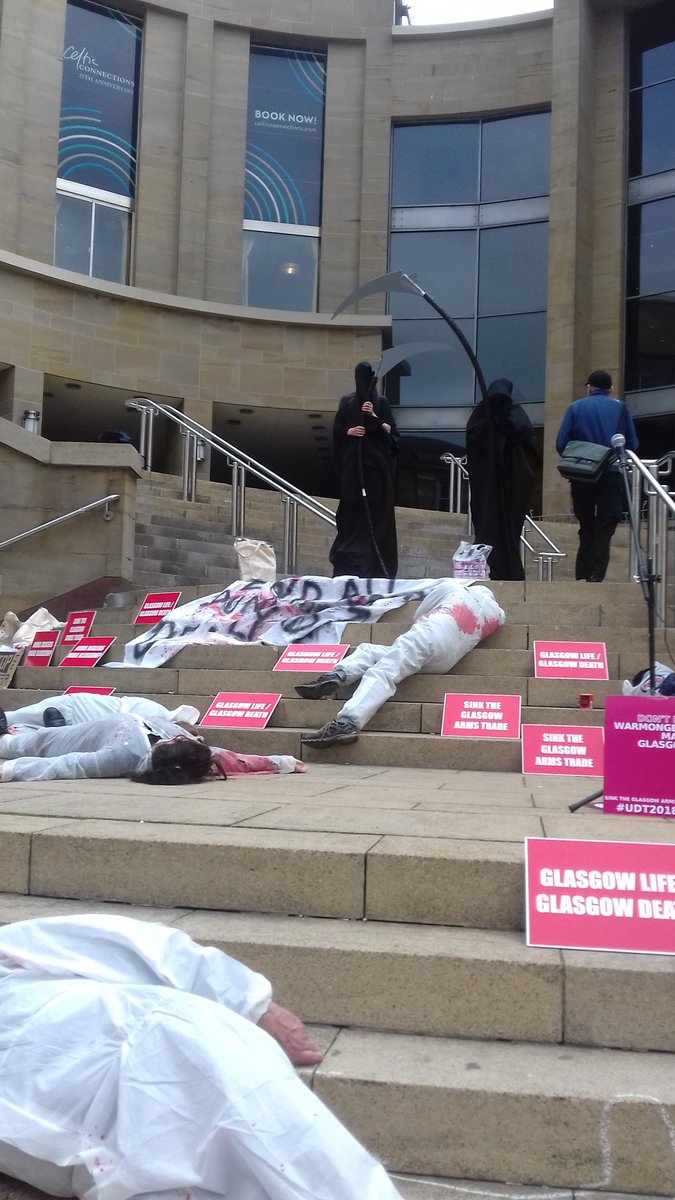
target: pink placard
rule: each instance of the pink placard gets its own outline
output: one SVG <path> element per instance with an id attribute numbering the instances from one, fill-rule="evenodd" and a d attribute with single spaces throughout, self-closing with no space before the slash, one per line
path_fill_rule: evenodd
<path id="1" fill-rule="evenodd" d="M 146 596 L 135 619 L 134 624 L 155 624 L 175 607 L 181 595 L 180 591 L 169 592 L 151 593 Z"/>
<path id="2" fill-rule="evenodd" d="M 202 719 L 201 724 L 225 728 L 244 729 L 264 729 L 271 717 L 282 694 L 260 693 L 219 692 L 214 699 Z"/>
<path id="3" fill-rule="evenodd" d="M 49 666 L 61 633 L 60 629 L 54 630 L 37 632 L 24 660 L 23 666 L 36 667 L 44 667 Z"/>
<path id="4" fill-rule="evenodd" d="M 534 946 L 668 954 L 675 954 L 675 846 L 666 844 L 527 838 L 526 843 L 526 882 L 527 944 Z"/>
<path id="5" fill-rule="evenodd" d="M 604 766 L 604 732 L 602 727 L 594 726 L 532 725 L 522 724 L 522 769 L 524 774 L 537 774 L 575 776 L 581 775 L 602 776 Z"/>
<path id="6" fill-rule="evenodd" d="M 77 612 L 71 612 L 69 615 L 61 637 L 61 645 L 74 644 L 83 638 L 88 636 L 94 621 L 96 613 L 95 610 L 84 610 Z"/>
<path id="7" fill-rule="evenodd" d="M 606 761 L 604 788 L 604 812 L 663 817 L 675 817 L 675 698 L 656 696 L 631 697 L 611 696 L 606 699 L 605 716 Z"/>
<path id="8" fill-rule="evenodd" d="M 516 739 L 520 737 L 521 695 L 497 695 L 445 693 L 441 732 L 442 736 Z"/>
<path id="9" fill-rule="evenodd" d="M 70 686 L 66 688 L 63 694 L 66 695 L 83 693 L 107 696 L 111 695 L 117 690 L 113 687 L 90 687 L 82 685 L 84 686 Z"/>
<path id="10" fill-rule="evenodd" d="M 342 661 L 349 649 L 349 645 L 343 644 L 327 644 L 325 645 L 290 645 L 286 647 L 274 666 L 272 670 L 287 671 L 329 672 Z"/>
<path id="11" fill-rule="evenodd" d="M 577 679 L 588 680 L 608 679 L 608 668 L 605 642 L 579 642 L 535 641 L 533 645 L 535 674 L 535 678 Z"/>
<path id="12" fill-rule="evenodd" d="M 61 668 L 85 667 L 90 668 L 95 666 L 116 640 L 115 636 L 82 638 L 68 653 L 62 660 L 60 664 Z"/>

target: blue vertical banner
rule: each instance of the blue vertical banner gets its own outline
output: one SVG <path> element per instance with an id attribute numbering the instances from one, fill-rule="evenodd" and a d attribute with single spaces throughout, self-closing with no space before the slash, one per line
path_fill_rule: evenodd
<path id="1" fill-rule="evenodd" d="M 249 74 L 247 140 L 244 218 L 249 220 L 320 227 L 326 82 L 326 54 L 266 47 L 252 47 Z"/>
<path id="2" fill-rule="evenodd" d="M 68 0 L 64 44 L 58 163 L 58 177 L 127 197 L 134 197 L 136 180 L 139 86 L 142 48 L 142 21 L 112 8 L 85 0 Z"/>

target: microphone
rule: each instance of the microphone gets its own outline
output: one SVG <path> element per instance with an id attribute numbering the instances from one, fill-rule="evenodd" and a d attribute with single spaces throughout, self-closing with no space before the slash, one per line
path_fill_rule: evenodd
<path id="1" fill-rule="evenodd" d="M 611 447 L 620 452 L 625 449 L 626 442 L 625 435 L 617 433 L 611 437 Z"/>

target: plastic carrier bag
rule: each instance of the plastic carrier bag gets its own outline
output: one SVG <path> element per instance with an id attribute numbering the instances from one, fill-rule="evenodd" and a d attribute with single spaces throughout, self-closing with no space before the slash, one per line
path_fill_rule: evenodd
<path id="1" fill-rule="evenodd" d="M 268 543 L 238 537 L 233 544 L 237 555 L 240 578 L 245 581 L 275 582 L 276 578 L 276 558 L 274 549 Z"/>
<path id="2" fill-rule="evenodd" d="M 490 575 L 487 559 L 492 549 L 491 545 L 461 541 L 453 556 L 453 577 L 457 579 L 488 579 Z"/>

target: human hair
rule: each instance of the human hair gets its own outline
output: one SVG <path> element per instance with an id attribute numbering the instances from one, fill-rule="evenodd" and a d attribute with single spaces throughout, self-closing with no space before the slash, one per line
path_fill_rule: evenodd
<path id="1" fill-rule="evenodd" d="M 175 785 L 197 783 L 209 776 L 211 768 L 211 751 L 209 746 L 202 742 L 188 737 L 179 737 L 174 740 L 157 742 L 151 749 L 151 767 L 145 771 L 131 773 L 129 777 L 133 781 L 156 785 Z"/>
<path id="2" fill-rule="evenodd" d="M 600 369 L 592 371 L 587 380 L 587 386 L 597 390 L 608 391 L 612 389 L 612 376 L 607 370 Z"/>

